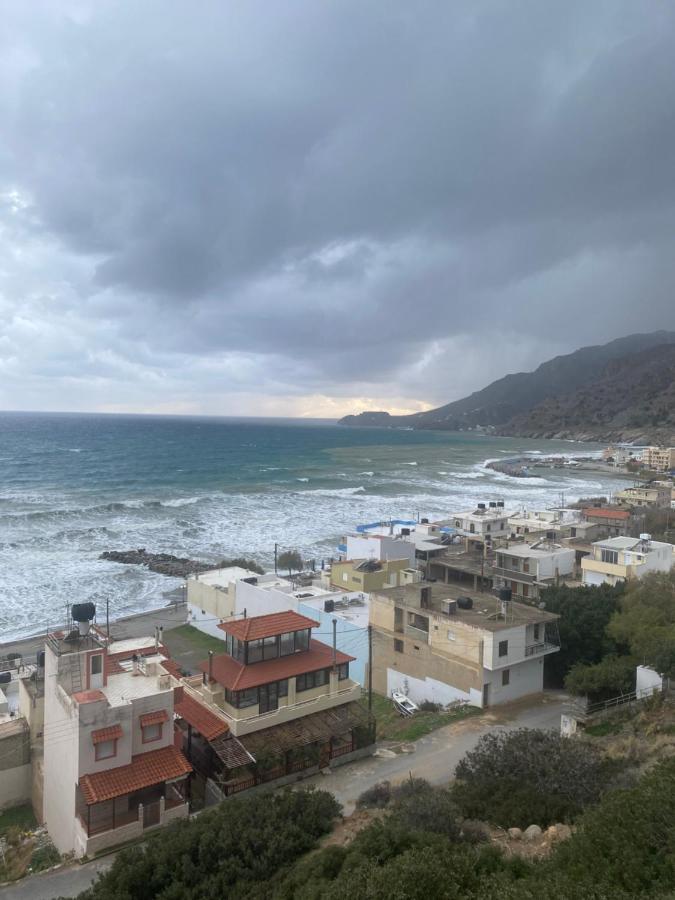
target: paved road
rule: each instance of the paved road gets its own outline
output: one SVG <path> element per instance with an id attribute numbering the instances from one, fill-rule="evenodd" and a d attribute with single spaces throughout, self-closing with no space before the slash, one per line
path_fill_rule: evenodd
<path id="1" fill-rule="evenodd" d="M 481 736 L 490 731 L 523 728 L 559 729 L 561 715 L 564 711 L 565 694 L 550 692 L 533 703 L 531 699 L 512 704 L 505 708 L 461 721 L 438 730 L 417 741 L 413 753 L 369 757 L 306 780 L 302 785 L 312 785 L 332 792 L 343 806 L 346 816 L 353 812 L 356 800 L 363 791 L 379 781 L 386 780 L 396 783 L 408 777 L 410 771 L 415 776 L 424 778 L 434 784 L 445 784 L 452 778 L 455 767 L 465 753 L 473 748 Z"/>
<path id="2" fill-rule="evenodd" d="M 445 784 L 451 779 L 455 766 L 466 752 L 474 747 L 481 735 L 494 730 L 509 730 L 522 727 L 560 729 L 560 715 L 564 710 L 565 695 L 558 693 L 548 693 L 542 697 L 526 700 L 461 721 L 438 730 L 410 745 L 413 752 L 389 755 L 386 749 L 379 755 L 350 763 L 325 775 L 318 775 L 302 782 L 302 786 L 314 786 L 332 792 L 343 806 L 345 814 L 349 815 L 354 809 L 356 799 L 367 788 L 385 779 L 395 783 L 406 778 L 411 771 L 414 776 L 423 777 L 434 784 Z M 112 856 L 87 864 L 70 867 L 62 871 L 29 877 L 13 887 L 0 889 L 0 900 L 52 900 L 59 897 L 73 897 L 90 885 L 96 876 L 109 868 L 113 860 Z"/>

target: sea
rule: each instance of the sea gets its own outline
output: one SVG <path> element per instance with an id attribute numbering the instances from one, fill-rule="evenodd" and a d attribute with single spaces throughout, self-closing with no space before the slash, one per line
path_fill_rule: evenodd
<path id="1" fill-rule="evenodd" d="M 326 420 L 255 419 L 28 413 L 0 413 L 0 641 L 26 636 L 64 621 L 67 604 L 87 600 L 109 604 L 111 618 L 164 605 L 182 581 L 98 558 L 104 550 L 141 548 L 215 562 L 227 557 L 245 556 L 271 567 L 275 547 L 299 550 L 305 559 L 323 560 L 335 556 L 340 538 L 357 525 L 392 518 L 440 518 L 491 500 L 503 500 L 507 509 L 540 508 L 584 496 L 616 491 L 623 483 L 611 474 L 542 468 L 534 478 L 514 478 L 486 468 L 486 461 L 522 454 L 600 455 L 596 445 L 493 437 L 479 434 L 345 427 Z"/>

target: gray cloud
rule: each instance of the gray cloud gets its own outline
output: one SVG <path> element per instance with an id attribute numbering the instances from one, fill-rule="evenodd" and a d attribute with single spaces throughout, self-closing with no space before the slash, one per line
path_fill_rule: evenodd
<path id="1" fill-rule="evenodd" d="M 506 372 L 531 367 L 553 354 L 636 330 L 675 326 L 675 178 L 675 14 L 667 4 L 498 2 L 437 3 L 201 3 L 66 0 L 32 6 L 0 2 L 4 25 L 0 46 L 0 110 L 8 137 L 0 152 L 0 365 L 2 406 L 157 408 L 220 412 L 265 411 L 267 395 L 284 411 L 319 411 L 321 399 L 298 406 L 298 397 L 373 398 L 399 406 L 453 399 Z"/>

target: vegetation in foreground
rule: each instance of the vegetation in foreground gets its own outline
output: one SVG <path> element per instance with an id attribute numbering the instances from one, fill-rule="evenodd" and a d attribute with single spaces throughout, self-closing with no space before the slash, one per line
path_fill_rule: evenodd
<path id="1" fill-rule="evenodd" d="M 478 708 L 466 706 L 447 711 L 432 704 L 423 707 L 411 718 L 404 717 L 398 712 L 390 699 L 378 694 L 373 694 L 372 711 L 376 721 L 377 737 L 378 741 L 391 741 L 412 742 L 440 728 L 481 712 Z M 368 700 L 365 696 L 361 702 L 367 706 Z"/>

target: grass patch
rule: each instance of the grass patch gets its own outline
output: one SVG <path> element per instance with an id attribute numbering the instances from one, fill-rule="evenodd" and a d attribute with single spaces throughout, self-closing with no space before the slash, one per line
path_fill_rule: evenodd
<path id="1" fill-rule="evenodd" d="M 225 653 L 225 642 L 203 632 L 191 625 L 187 624 L 169 630 L 165 630 L 163 636 L 163 641 L 173 654 L 172 645 L 178 643 L 183 645 L 183 647 L 198 651 L 207 654 L 210 649 L 217 653 Z"/>
<path id="2" fill-rule="evenodd" d="M 585 728 L 584 733 L 591 736 L 600 737 L 617 734 L 623 729 L 623 722 L 611 721 L 606 721 Z"/>
<path id="3" fill-rule="evenodd" d="M 33 873 L 38 872 L 56 865 L 61 861 L 61 857 L 58 851 L 54 845 L 50 843 L 32 852 L 30 860 L 30 867 Z"/>
<path id="4" fill-rule="evenodd" d="M 37 821 L 33 812 L 31 805 L 27 804 L 7 809 L 0 813 L 0 836 L 4 834 L 9 829 L 13 827 L 17 827 L 22 831 L 26 831 L 34 829 L 37 825 Z"/>
<path id="5" fill-rule="evenodd" d="M 452 711 L 426 712 L 421 710 L 415 713 L 412 718 L 401 716 L 398 712 L 389 698 L 373 693 L 372 711 L 377 723 L 377 740 L 414 741 L 437 729 L 481 712 L 478 708 L 466 706 Z M 367 697 L 363 697 L 361 702 L 367 706 Z"/>

